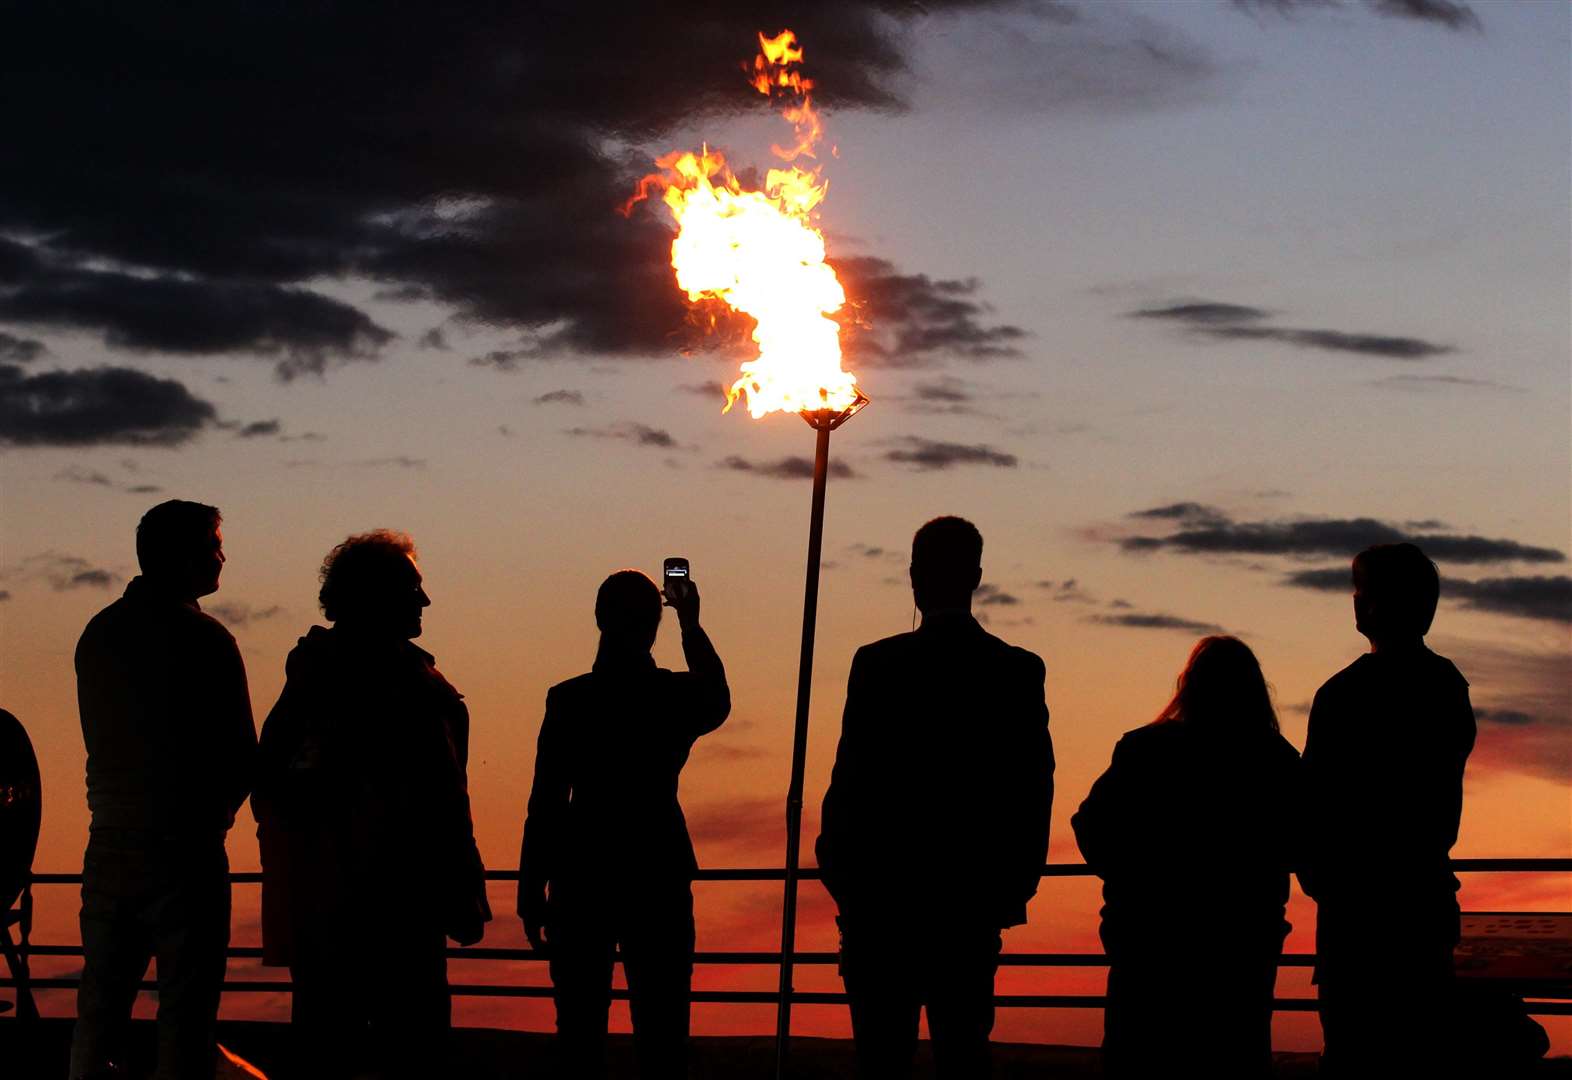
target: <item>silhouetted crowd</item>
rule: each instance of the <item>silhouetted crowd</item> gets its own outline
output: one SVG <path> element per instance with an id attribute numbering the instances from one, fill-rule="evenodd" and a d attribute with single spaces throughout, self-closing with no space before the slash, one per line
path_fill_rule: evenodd
<path id="1" fill-rule="evenodd" d="M 446 943 L 475 944 L 492 918 L 466 790 L 470 721 L 463 697 L 416 644 L 428 598 L 410 537 L 385 530 L 350 537 L 327 554 L 320 573 L 324 626 L 312 626 L 288 657 L 285 684 L 257 739 L 241 655 L 232 636 L 198 604 L 218 588 L 224 557 L 218 509 L 176 499 L 148 510 L 136 532 L 140 576 L 86 626 L 75 655 L 92 827 L 84 859 L 81 928 L 85 958 L 71 1058 L 71 1080 L 119 1076 L 135 990 L 151 959 L 157 958 L 159 1077 L 209 1080 L 216 1066 L 215 1028 L 231 925 L 226 835 L 250 795 L 263 865 L 263 962 L 291 969 L 296 1077 L 444 1076 L 451 1010 Z M 1365 549 L 1350 572 L 1355 625 L 1371 647 L 1315 694 L 1303 756 L 1281 736 L 1268 684 L 1250 647 L 1232 636 L 1201 638 L 1156 720 L 1127 733 L 1070 823 L 1084 858 L 1103 882 L 1102 937 L 1109 963 L 1104 1050 L 1107 1076 L 1269 1076 L 1272 1003 L 1291 873 L 1317 903 L 1316 964 L 1326 1077 L 1445 1076 L 1460 886 L 1450 869 L 1475 723 L 1464 676 L 1424 644 L 1440 595 L 1436 566 L 1410 543 Z M 920 626 L 856 651 L 815 853 L 837 916 L 860 1077 L 910 1076 L 924 1009 L 938 1075 L 959 1080 L 987 1078 L 1002 931 L 1025 922 L 1046 861 L 1055 764 L 1042 658 L 991 635 L 970 613 L 981 578 L 982 535 L 967 520 L 940 516 L 915 533 L 909 573 Z M 697 863 L 678 796 L 679 776 L 696 741 L 721 726 L 732 708 L 725 667 L 701 623 L 698 588 L 622 569 L 601 585 L 593 609 L 601 640 L 590 671 L 549 689 L 523 831 L 517 911 L 533 949 L 549 961 L 563 1076 L 603 1077 L 614 962 L 624 966 L 641 1076 L 686 1077 Z M 650 655 L 666 605 L 676 613 L 687 671 L 661 669 Z"/>

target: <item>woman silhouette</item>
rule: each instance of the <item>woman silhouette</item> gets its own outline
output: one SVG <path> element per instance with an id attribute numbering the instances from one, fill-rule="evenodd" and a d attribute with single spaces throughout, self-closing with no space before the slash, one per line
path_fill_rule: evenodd
<path id="1" fill-rule="evenodd" d="M 1107 1076 L 1183 1075 L 1188 1070 L 1235 1077 L 1270 1076 L 1272 1001 L 1277 963 L 1288 925 L 1283 919 L 1296 842 L 1300 786 L 1298 753 L 1280 734 L 1268 687 L 1252 650 L 1233 636 L 1211 636 L 1197 642 L 1179 679 L 1175 695 L 1154 722 L 1127 733 L 1071 822 L 1081 853 L 1104 883 L 1101 936 L 1110 963 L 1103 1049 Z"/>

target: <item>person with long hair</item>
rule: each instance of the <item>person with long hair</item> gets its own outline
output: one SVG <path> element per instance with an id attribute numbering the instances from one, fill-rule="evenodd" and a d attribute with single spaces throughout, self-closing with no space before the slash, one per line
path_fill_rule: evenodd
<path id="1" fill-rule="evenodd" d="M 1272 1002 L 1277 964 L 1289 925 L 1284 918 L 1290 871 L 1295 865 L 1301 785 L 1298 753 L 1280 733 L 1268 685 L 1251 649 L 1235 637 L 1209 635 L 1194 646 L 1171 700 L 1154 721 L 1122 736 L 1110 762 L 1071 821 L 1081 853 L 1104 883 L 1101 936 L 1110 964 L 1103 1045 L 1107 1075 L 1126 1078 L 1184 1073 L 1189 1066 L 1204 1074 L 1238 1077 L 1270 1076 Z"/>

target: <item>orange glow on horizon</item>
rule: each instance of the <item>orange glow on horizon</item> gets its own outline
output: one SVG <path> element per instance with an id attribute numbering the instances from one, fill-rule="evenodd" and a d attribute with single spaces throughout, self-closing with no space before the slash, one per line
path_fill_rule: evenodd
<path id="1" fill-rule="evenodd" d="M 677 284 L 693 303 L 715 299 L 756 320 L 751 339 L 760 347 L 758 356 L 741 364 L 740 377 L 727 389 L 727 412 L 740 396 L 756 419 L 772 413 L 848 409 L 859 399 L 856 377 L 841 368 L 840 327 L 833 317 L 845 304 L 845 293 L 826 257 L 825 241 L 812 218 L 828 187 L 817 166 L 807 171 L 794 164 L 768 170 L 762 190 L 745 190 L 720 153 L 705 146 L 699 152 L 675 151 L 656 160 L 661 171 L 644 177 L 623 212 L 658 189 L 679 228 L 671 249 Z M 782 114 L 793 126 L 796 145 L 771 149 L 788 164 L 813 153 L 823 129 L 810 97 L 813 83 L 798 70 L 804 54 L 790 29 L 771 39 L 759 33 L 760 54 L 744 68 L 758 93 L 789 100 Z"/>

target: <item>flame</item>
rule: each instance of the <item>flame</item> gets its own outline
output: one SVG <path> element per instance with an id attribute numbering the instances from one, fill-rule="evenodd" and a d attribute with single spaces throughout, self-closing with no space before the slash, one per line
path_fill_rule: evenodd
<path id="1" fill-rule="evenodd" d="M 832 317 L 845 305 L 845 294 L 832 268 L 825 263 L 825 240 L 811 218 L 828 189 L 818 167 L 806 171 L 793 162 L 802 157 L 812 158 L 823 127 L 810 99 L 814 83 L 799 72 L 803 53 L 792 30 L 770 39 L 759 33 L 760 54 L 744 70 L 759 93 L 788 101 L 782 115 L 793 125 L 795 146 L 771 148 L 788 165 L 768 170 L 762 190 L 745 190 L 719 151 L 675 151 L 655 161 L 661 171 L 644 177 L 623 212 L 658 189 L 679 228 L 671 249 L 678 287 L 695 303 L 713 298 L 756 320 L 752 338 L 759 347 L 759 356 L 741 365 L 741 375 L 728 390 L 726 412 L 741 395 L 755 419 L 776 411 L 845 410 L 859 398 L 855 376 L 841 368 L 840 327 Z"/>

